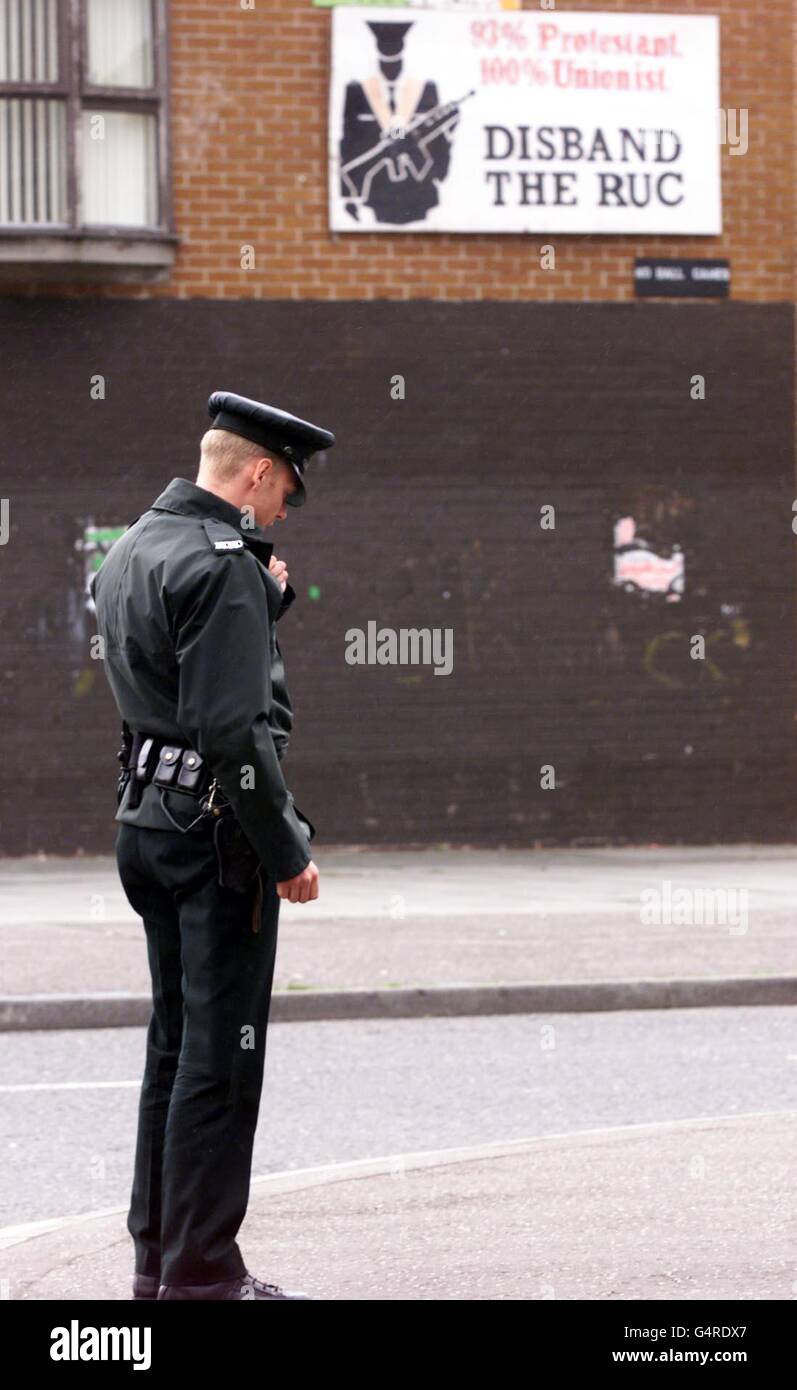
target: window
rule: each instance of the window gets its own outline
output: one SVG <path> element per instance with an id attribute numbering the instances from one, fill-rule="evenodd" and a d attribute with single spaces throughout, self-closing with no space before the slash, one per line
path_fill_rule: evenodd
<path id="1" fill-rule="evenodd" d="M 56 93 L 59 89 L 59 42 L 57 0 L 0 0 L 0 224 L 57 224 L 67 222 L 66 99 Z"/>
<path id="2" fill-rule="evenodd" d="M 9 237 L 72 239 L 72 258 L 95 265 L 107 260 L 120 265 L 119 238 L 129 248 L 142 240 L 172 242 L 169 201 L 166 78 L 166 0 L 0 0 L 0 237 L 2 262 L 15 259 Z M 150 267 L 171 263 L 173 251 L 160 260 L 150 247 L 144 259 Z M 101 241 L 117 242 L 112 256 L 103 256 Z M 28 251 L 22 258 L 28 264 L 37 257 Z"/>

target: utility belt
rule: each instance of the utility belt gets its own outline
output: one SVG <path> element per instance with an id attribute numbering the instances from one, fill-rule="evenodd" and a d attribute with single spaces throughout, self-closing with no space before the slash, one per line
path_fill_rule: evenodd
<path id="1" fill-rule="evenodd" d="M 133 733 L 123 722 L 122 745 L 117 756 L 121 764 L 116 798 L 120 805 L 129 782 L 131 787 L 126 809 L 136 809 L 139 805 L 144 787 L 150 783 L 159 789 L 162 810 L 175 829 L 186 834 L 200 822 L 211 823 L 221 885 L 244 895 L 255 885 L 255 895 L 252 913 L 252 931 L 259 931 L 261 922 L 262 884 L 259 873 L 260 861 L 233 812 L 232 806 L 211 774 L 202 755 L 188 744 L 139 732 Z M 185 793 L 199 803 L 199 812 L 186 826 L 176 819 L 165 802 L 169 792 Z"/>
<path id="2" fill-rule="evenodd" d="M 184 834 L 202 821 L 213 824 L 213 835 L 221 885 L 240 893 L 247 893 L 254 882 L 256 888 L 252 917 L 252 931 L 259 931 L 262 899 L 261 863 L 234 813 L 232 805 L 211 773 L 202 755 L 188 744 L 140 732 L 132 732 L 123 721 L 121 746 L 117 755 L 121 768 L 117 786 L 117 801 L 120 805 L 127 787 L 131 783 L 127 809 L 136 809 L 139 805 L 144 787 L 150 783 L 159 789 L 161 808 L 172 825 Z M 196 800 L 200 811 L 187 825 L 179 824 L 165 802 L 170 791 L 186 794 Z M 315 827 L 297 811 L 298 818 L 306 824 L 309 839 L 315 834 Z"/>
<path id="3" fill-rule="evenodd" d="M 127 726 L 123 726 L 123 742 L 118 757 L 122 766 L 118 787 L 118 800 L 121 800 L 128 782 L 131 786 L 128 804 L 132 808 L 139 806 L 143 788 L 150 782 L 162 790 L 180 792 L 202 800 L 212 789 L 218 793 L 218 788 L 202 755 L 188 744 L 139 732 L 131 733 Z M 219 794 L 213 799 L 217 809 L 228 803 Z"/>
<path id="4" fill-rule="evenodd" d="M 159 789 L 162 810 L 175 829 L 185 834 L 201 821 L 213 825 L 213 840 L 221 885 L 243 895 L 254 891 L 250 920 L 253 933 L 260 931 L 263 896 L 260 861 L 233 812 L 231 804 L 221 791 L 201 754 L 186 743 L 131 730 L 123 721 L 122 742 L 118 755 L 121 766 L 116 798 L 120 804 L 130 782 L 129 809 L 138 808 L 144 787 L 150 782 Z M 176 820 L 165 802 L 170 791 L 189 795 L 198 803 L 199 813 L 186 826 Z"/>

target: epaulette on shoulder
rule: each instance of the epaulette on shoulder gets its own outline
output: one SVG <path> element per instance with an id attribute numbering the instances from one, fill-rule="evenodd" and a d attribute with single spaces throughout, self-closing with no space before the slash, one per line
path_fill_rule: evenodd
<path id="1" fill-rule="evenodd" d="M 232 525 L 224 521 L 213 518 L 205 518 L 202 523 L 212 549 L 218 553 L 241 551 L 245 549 L 244 540 Z"/>

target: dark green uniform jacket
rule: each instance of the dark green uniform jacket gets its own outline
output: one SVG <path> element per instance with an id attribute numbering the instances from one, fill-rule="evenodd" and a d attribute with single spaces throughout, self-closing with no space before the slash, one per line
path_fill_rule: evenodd
<path id="1" fill-rule="evenodd" d="M 104 667 L 121 716 L 133 730 L 191 744 L 206 760 L 267 873 L 280 881 L 297 875 L 310 862 L 312 825 L 299 819 L 279 765 L 289 741 L 293 717 L 275 625 L 296 595 L 288 584 L 284 592 L 267 568 L 274 548 L 261 528 L 243 526 L 244 515 L 233 504 L 185 479 L 175 477 L 149 510 L 139 517 L 112 546 L 90 585 L 97 612 L 98 631 L 104 642 Z M 128 809 L 129 783 L 115 819 L 154 829 L 174 829 L 161 805 L 159 788 L 146 784 L 138 809 Z M 185 826 L 199 810 L 195 797 L 171 791 L 164 793 L 170 811 Z"/>

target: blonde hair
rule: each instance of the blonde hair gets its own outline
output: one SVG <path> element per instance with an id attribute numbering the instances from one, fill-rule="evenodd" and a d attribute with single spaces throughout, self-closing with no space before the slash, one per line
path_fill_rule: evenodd
<path id="1" fill-rule="evenodd" d="M 205 469 L 218 481 L 224 483 L 234 481 L 246 464 L 259 457 L 271 457 L 278 466 L 285 467 L 284 460 L 277 452 L 255 442 L 221 428 L 209 428 L 202 437 L 200 444 L 201 453 L 200 462 L 200 469 Z"/>

